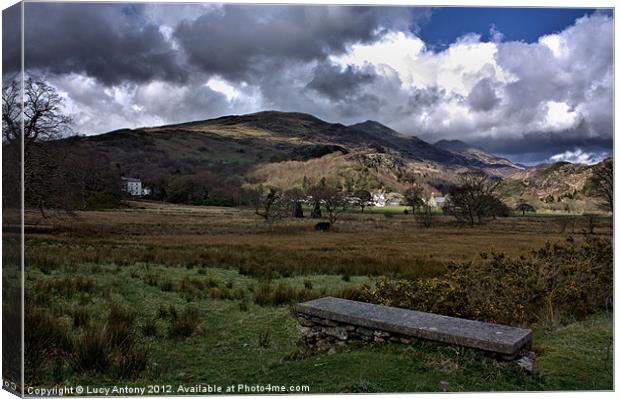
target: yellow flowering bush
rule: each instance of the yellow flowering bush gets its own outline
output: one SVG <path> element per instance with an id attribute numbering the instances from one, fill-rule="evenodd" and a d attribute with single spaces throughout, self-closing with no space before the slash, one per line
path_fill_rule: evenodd
<path id="1" fill-rule="evenodd" d="M 601 308 L 612 306 L 613 292 L 613 255 L 611 239 L 591 236 L 579 243 L 569 238 L 566 242 L 553 244 L 547 243 L 543 248 L 517 258 L 509 258 L 501 253 L 482 253 L 482 263 L 466 263 L 450 265 L 447 272 L 439 277 L 411 280 L 397 280 L 384 277 L 379 278 L 375 286 L 366 290 L 366 299 L 371 302 L 441 314 L 503 324 L 522 325 L 538 322 L 545 324 L 554 324 L 571 319 L 578 319 Z"/>

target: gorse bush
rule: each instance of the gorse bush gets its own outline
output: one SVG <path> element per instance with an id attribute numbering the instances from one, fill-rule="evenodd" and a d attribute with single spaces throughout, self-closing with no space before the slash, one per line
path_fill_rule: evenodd
<path id="1" fill-rule="evenodd" d="M 544 247 L 527 255 L 512 259 L 500 253 L 481 254 L 483 261 L 482 265 L 467 263 L 452 265 L 444 276 L 425 279 L 405 280 L 394 280 L 384 277 L 379 278 L 374 288 L 366 290 L 366 299 L 372 302 L 423 311 L 491 322 L 518 325 L 534 323 L 552 324 L 582 318 L 586 315 L 611 304 L 613 292 L 613 256 L 611 240 L 589 236 L 585 241 L 578 243 L 569 238 L 565 243 L 551 244 L 547 243 Z"/>

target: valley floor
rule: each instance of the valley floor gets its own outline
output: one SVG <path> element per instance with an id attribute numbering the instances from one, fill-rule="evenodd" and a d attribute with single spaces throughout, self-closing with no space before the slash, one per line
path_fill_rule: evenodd
<path id="1" fill-rule="evenodd" d="M 62 382 L 69 385 L 170 384 L 175 391 L 179 385 L 264 385 L 307 386 L 312 393 L 347 392 L 521 391 L 532 390 L 613 389 L 612 314 L 605 311 L 565 326 L 546 329 L 535 327 L 536 375 L 527 375 L 514 364 L 496 361 L 473 350 L 424 342 L 409 345 L 393 344 L 350 347 L 339 353 L 308 355 L 296 347 L 297 332 L 290 305 L 300 299 L 326 295 L 355 295 L 364 285 L 371 286 L 377 275 L 408 277 L 432 276 L 443 272 L 448 262 L 477 261 L 480 252 L 495 250 L 515 256 L 544 245 L 545 241 L 562 241 L 570 234 L 578 240 L 589 225 L 580 217 L 557 217 L 507 218 L 473 228 L 457 226 L 451 219 L 437 216 L 433 228 L 424 228 L 414 215 L 346 214 L 338 221 L 334 232 L 316 232 L 310 219 L 286 221 L 269 229 L 250 210 L 165 205 L 145 202 L 132 204 L 132 208 L 97 212 L 79 212 L 76 218 L 40 219 L 35 211 L 28 214 L 29 233 L 27 239 L 27 300 L 35 306 L 46 310 L 73 341 L 106 320 L 111 304 L 128 310 L 129 323 L 146 358 L 143 371 L 135 375 L 121 375 L 114 365 L 98 371 L 79 368 L 74 357 L 44 360 L 44 366 L 33 379 L 38 387 Z M 190 308 L 194 311 L 188 333 L 176 333 L 181 313 Z M 611 221 L 602 217 L 595 227 L 595 234 L 611 235 Z"/>

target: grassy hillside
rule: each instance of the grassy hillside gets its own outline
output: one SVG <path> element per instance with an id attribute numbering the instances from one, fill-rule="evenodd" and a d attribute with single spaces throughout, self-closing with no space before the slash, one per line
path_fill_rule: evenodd
<path id="1" fill-rule="evenodd" d="M 209 173 L 217 183 L 215 188 L 226 195 L 235 196 L 231 192 L 260 183 L 278 185 L 285 189 L 300 185 L 305 176 L 317 180 L 324 177 L 351 185 L 356 182 L 367 188 L 384 188 L 391 191 L 404 191 L 408 186 L 407 180 L 412 176 L 430 192 L 445 193 L 447 188 L 458 181 L 458 173 L 474 168 L 481 168 L 490 174 L 502 177 L 505 181 L 501 190 L 505 201 L 512 206 L 519 200 L 526 200 L 539 209 L 583 212 L 597 209 L 586 188 L 591 171 L 589 166 L 561 163 L 525 168 L 459 142 L 442 141 L 432 145 L 414 137 L 405 136 L 377 122 L 369 121 L 350 126 L 323 121 L 310 115 L 269 111 L 166 126 L 129 130 L 121 130 L 98 136 L 70 138 L 66 141 L 72 145 L 83 146 L 105 155 L 123 175 L 140 177 L 150 186 L 167 188 L 176 177 L 199 176 Z"/>

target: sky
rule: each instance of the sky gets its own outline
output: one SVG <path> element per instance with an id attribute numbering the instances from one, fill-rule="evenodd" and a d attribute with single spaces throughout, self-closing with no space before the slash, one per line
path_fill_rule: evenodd
<path id="1" fill-rule="evenodd" d="M 613 15 L 611 10 L 556 8 L 423 8 L 419 7 L 109 3 L 25 3 L 25 68 L 28 74 L 47 80 L 65 97 L 65 111 L 73 117 L 77 133 L 91 135 L 122 128 L 159 125 L 267 110 L 306 112 L 331 122 L 350 124 L 374 119 L 400 132 L 433 143 L 442 139 L 457 139 L 524 164 L 562 161 L 594 163 L 612 154 L 613 131 Z M 3 11 L 3 81 L 19 70 L 19 41 L 16 9 Z"/>

